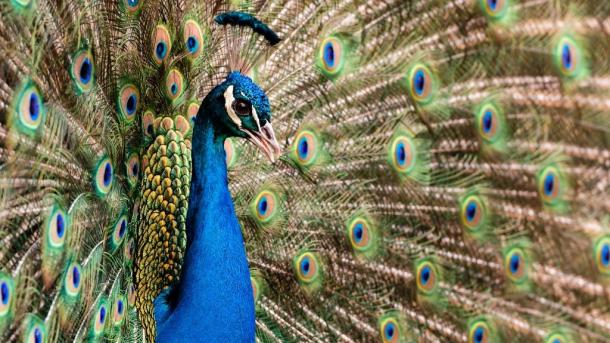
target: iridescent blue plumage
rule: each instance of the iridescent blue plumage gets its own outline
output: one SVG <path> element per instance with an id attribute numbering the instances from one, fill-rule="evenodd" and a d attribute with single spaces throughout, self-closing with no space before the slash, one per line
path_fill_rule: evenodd
<path id="1" fill-rule="evenodd" d="M 241 342 L 254 341 L 254 303 L 249 271 L 241 231 L 228 187 L 226 159 L 224 140 L 232 136 L 264 135 L 261 128 L 268 126 L 271 118 L 269 102 L 264 92 L 247 77 L 233 71 L 226 80 L 210 92 L 203 101 L 196 118 L 192 141 L 192 178 L 187 220 L 187 232 L 188 242 L 181 281 L 170 290 L 162 293 L 155 301 L 155 317 L 157 324 L 157 342 L 198 342 L 203 332 L 208 341 L 223 341 L 230 337 L 232 341 Z M 234 109 L 239 101 L 247 102 L 252 106 L 247 115 L 241 115 L 237 118 L 227 112 Z M 265 197 L 258 205 L 259 212 L 268 212 L 268 203 Z"/>

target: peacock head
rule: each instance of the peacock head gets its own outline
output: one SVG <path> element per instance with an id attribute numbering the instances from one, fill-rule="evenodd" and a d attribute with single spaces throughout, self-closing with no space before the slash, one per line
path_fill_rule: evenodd
<path id="1" fill-rule="evenodd" d="M 204 102 L 203 108 L 207 108 L 218 133 L 225 137 L 239 137 L 247 139 L 256 146 L 273 162 L 281 154 L 281 149 L 276 139 L 271 123 L 271 111 L 269 101 L 264 91 L 248 77 L 238 72 L 231 72 L 224 81 L 215 88 Z"/>

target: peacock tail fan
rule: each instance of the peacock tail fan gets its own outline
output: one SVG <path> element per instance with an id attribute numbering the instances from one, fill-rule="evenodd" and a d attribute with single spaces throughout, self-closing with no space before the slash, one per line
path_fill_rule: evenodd
<path id="1" fill-rule="evenodd" d="M 582 342 L 606 341 L 610 336 L 610 134 L 609 2 L 601 0 L 455 0 L 445 1 L 283 0 L 177 1 L 137 0 L 76 1 L 6 0 L 0 5 L 0 342 L 152 341 L 156 332 L 152 299 L 178 282 L 187 245 L 186 220 L 191 179 L 191 138 L 201 99 L 231 71 L 241 71 L 265 90 L 274 113 L 273 125 L 284 154 L 275 164 L 268 164 L 255 148 L 236 138 L 224 141 L 229 183 L 247 251 L 256 310 L 257 340 L 264 342 Z"/>

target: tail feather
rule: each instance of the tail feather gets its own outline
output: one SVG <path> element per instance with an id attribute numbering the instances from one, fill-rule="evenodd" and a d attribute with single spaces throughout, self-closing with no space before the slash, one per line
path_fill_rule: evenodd
<path id="1" fill-rule="evenodd" d="M 257 341 L 353 342 L 366 341 L 398 342 L 567 341 L 603 342 L 610 334 L 608 319 L 610 242 L 608 224 L 610 151 L 608 147 L 610 5 L 601 1 L 503 0 L 341 1 L 84 1 L 79 2 L 14 0 L 0 4 L 0 264 L 0 339 L 54 341 L 153 341 L 155 329 L 151 300 L 178 280 L 187 240 L 185 226 L 190 179 L 190 137 L 200 101 L 227 73 L 227 59 L 265 89 L 273 107 L 275 128 L 285 153 L 276 165 L 266 165 L 252 146 L 231 139 L 225 144 L 230 185 L 248 253 L 257 312 Z M 214 16 L 229 9 L 253 14 L 282 38 L 273 50 L 260 49 L 263 39 L 240 27 L 217 25 Z"/>

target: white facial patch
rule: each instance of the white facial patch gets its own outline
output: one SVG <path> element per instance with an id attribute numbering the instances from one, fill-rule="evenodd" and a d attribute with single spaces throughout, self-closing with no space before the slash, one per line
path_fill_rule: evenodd
<path id="1" fill-rule="evenodd" d="M 261 128 L 260 125 L 259 119 L 255 108 L 253 106 L 252 108 L 252 114 L 257 125 L 257 129 L 260 131 Z"/>
<path id="2" fill-rule="evenodd" d="M 237 114 L 235 112 L 232 106 L 233 103 L 235 99 L 233 94 L 233 90 L 234 88 L 232 85 L 228 87 L 224 93 L 225 103 L 225 108 L 231 120 L 240 128 L 241 128 L 241 120 Z"/>

